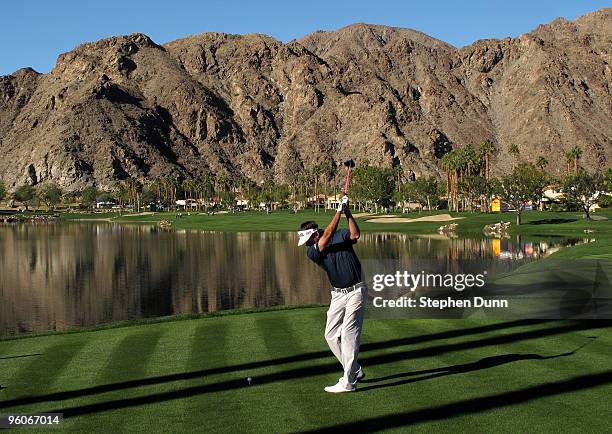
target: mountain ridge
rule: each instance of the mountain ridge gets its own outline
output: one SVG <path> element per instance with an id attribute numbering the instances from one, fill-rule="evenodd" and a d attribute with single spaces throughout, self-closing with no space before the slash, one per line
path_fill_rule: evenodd
<path id="1" fill-rule="evenodd" d="M 0 79 L 0 178 L 11 188 L 24 183 L 54 182 L 71 191 L 94 183 L 103 189 L 130 176 L 146 182 L 163 175 L 198 178 L 207 174 L 245 177 L 257 182 L 272 178 L 286 183 L 301 170 L 324 161 L 337 162 L 348 157 L 384 166 L 399 165 L 417 175 L 442 175 L 439 158 L 450 149 L 491 140 L 499 145 L 494 160 L 495 173 L 507 173 L 513 161 L 506 149 L 513 143 L 519 144 L 523 159 L 532 161 L 541 154 L 549 159 L 549 171 L 559 174 L 565 169 L 564 153 L 575 145 L 583 147 L 583 165 L 594 170 L 609 166 L 612 158 L 612 99 L 610 95 L 612 48 L 612 9 L 602 9 L 570 21 L 560 18 L 515 38 L 482 39 L 460 49 L 414 30 L 358 23 L 333 31 L 320 31 L 286 43 L 262 34 L 238 35 L 205 32 L 159 45 L 140 32 L 83 44 L 59 56 L 52 70 L 44 75 L 26 67 Z"/>

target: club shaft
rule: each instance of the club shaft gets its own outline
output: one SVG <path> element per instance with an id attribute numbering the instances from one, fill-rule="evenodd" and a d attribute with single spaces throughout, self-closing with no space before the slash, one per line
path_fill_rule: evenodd
<path id="1" fill-rule="evenodd" d="M 349 190 L 350 180 L 351 172 L 351 168 L 352 167 L 348 166 L 347 171 L 347 175 L 345 185 L 344 193 L 347 194 L 348 194 Z"/>

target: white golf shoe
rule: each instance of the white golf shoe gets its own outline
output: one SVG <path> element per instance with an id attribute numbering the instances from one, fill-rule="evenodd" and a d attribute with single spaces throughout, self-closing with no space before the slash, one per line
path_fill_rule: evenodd
<path id="1" fill-rule="evenodd" d="M 325 387 L 324 389 L 326 392 L 333 393 L 339 393 L 352 392 L 356 390 L 356 386 L 354 385 L 350 385 L 350 384 L 346 386 L 342 383 L 342 379 L 340 379 L 340 381 L 336 384 L 332 386 Z"/>
<path id="2" fill-rule="evenodd" d="M 357 375 L 356 380 L 359 381 L 363 380 L 366 376 L 365 371 L 364 373 L 363 369 L 360 369 Z"/>

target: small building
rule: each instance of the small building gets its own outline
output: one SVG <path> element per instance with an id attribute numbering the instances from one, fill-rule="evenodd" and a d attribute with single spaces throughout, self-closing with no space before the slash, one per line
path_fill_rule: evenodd
<path id="1" fill-rule="evenodd" d="M 198 201 L 194 199 L 178 199 L 180 200 L 176 200 L 175 204 L 179 207 L 181 207 L 184 209 L 189 209 L 198 208 Z"/>
<path id="2" fill-rule="evenodd" d="M 115 202 L 107 201 L 101 201 L 96 203 L 96 208 L 99 209 L 112 209 L 116 204 Z"/>
<path id="3" fill-rule="evenodd" d="M 502 212 L 513 211 L 514 209 L 512 206 L 498 198 L 494 198 L 491 203 L 491 211 L 494 212 Z"/>

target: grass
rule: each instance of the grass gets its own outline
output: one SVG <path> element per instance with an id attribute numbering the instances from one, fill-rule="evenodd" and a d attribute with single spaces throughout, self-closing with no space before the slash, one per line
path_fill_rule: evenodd
<path id="1" fill-rule="evenodd" d="M 322 336 L 325 318 L 325 308 L 309 308 L 166 322 L 85 332 L 0 341 L 0 414 L 57 411 L 65 413 L 65 432 L 123 432 L 297 432 L 319 430 L 383 431 L 448 432 L 607 432 L 612 421 L 609 402 L 612 385 L 610 354 L 612 347 L 612 322 L 528 321 L 498 322 L 470 320 L 365 320 L 361 360 L 368 377 L 355 394 L 337 396 L 325 394 L 321 388 L 335 382 L 341 373 Z"/>
<path id="2" fill-rule="evenodd" d="M 155 213 L 150 215 L 113 217 L 113 214 L 63 214 L 62 219 L 67 222 L 89 218 L 110 218 L 115 223 L 155 224 L 162 220 L 170 220 L 173 224 L 173 228 L 180 229 L 234 232 L 239 231 L 295 231 L 304 220 L 316 220 L 323 228 L 333 216 L 332 211 L 315 213 L 312 209 L 295 213 L 288 211 L 278 211 L 268 214 L 256 211 L 210 215 L 195 213 L 178 218 L 176 213 Z M 512 224 L 511 235 L 525 236 L 534 239 L 555 236 L 588 238 L 594 238 L 596 242 L 561 250 L 552 256 L 567 258 L 594 257 L 608 259 L 612 259 L 612 210 L 605 209 L 593 214 L 606 220 L 585 220 L 580 212 L 531 211 L 523 213 L 523 223 L 519 226 Z M 459 224 L 457 235 L 464 237 L 481 237 L 483 225 L 499 222 L 500 220 L 514 222 L 514 212 L 504 213 L 450 213 L 455 217 L 465 217 L 452 222 Z M 358 218 L 360 228 L 365 232 L 396 232 L 412 234 L 434 234 L 444 222 L 387 223 L 371 223 L 367 221 L 370 217 Z M 445 209 L 441 211 L 404 214 L 403 217 L 420 217 L 432 214 L 448 213 Z M 586 235 L 585 230 L 595 231 Z M 343 219 L 341 226 L 347 225 Z"/>
<path id="3" fill-rule="evenodd" d="M 122 216 L 113 213 L 101 214 L 85 214 L 79 213 L 63 214 L 62 218 L 67 221 L 91 218 L 112 218 L 112 222 L 125 223 L 157 223 L 162 220 L 171 221 L 176 229 L 196 229 L 216 231 L 295 231 L 304 220 L 316 220 L 322 227 L 333 217 L 332 211 L 318 213 L 313 210 L 303 210 L 296 213 L 286 210 L 281 210 L 267 214 L 255 211 L 208 215 L 201 213 L 182 213 L 182 217 L 177 217 L 179 213 L 171 212 L 160 212 L 146 215 Z M 484 224 L 496 223 L 501 220 L 513 222 L 512 229 L 516 233 L 544 233 L 573 232 L 587 228 L 602 228 L 612 233 L 612 220 L 599 221 L 583 219 L 580 212 L 530 211 L 523 214 L 523 224 L 519 226 L 514 225 L 514 212 L 496 213 L 449 213 L 454 217 L 464 217 L 464 219 L 453 221 L 459 224 L 459 233 L 469 234 L 475 232 L 481 233 Z M 420 233 L 435 232 L 443 222 L 385 223 L 371 223 L 366 220 L 376 216 L 358 218 L 364 231 L 396 231 L 408 233 Z M 444 210 L 419 213 L 393 214 L 399 216 L 413 218 L 449 212 Z M 612 209 L 597 212 L 597 215 L 612 219 Z"/>
<path id="4" fill-rule="evenodd" d="M 64 432 L 108 432 L 109 427 L 118 432 L 302 432 L 306 431 L 475 432 L 607 432 L 612 421 L 609 398 L 612 388 L 610 357 L 612 346 L 612 321 L 519 321 L 503 322 L 487 320 L 365 320 L 361 360 L 368 377 L 355 394 L 331 396 L 323 392 L 323 387 L 334 383 L 342 373 L 322 338 L 326 309 L 313 307 L 194 317 L 166 318 L 106 326 L 92 330 L 0 340 L 0 414 L 59 411 L 65 414 Z M 122 223 L 154 223 L 162 219 L 173 220 L 174 228 L 219 231 L 294 231 L 301 221 L 315 219 L 323 226 L 333 214 L 305 211 L 295 214 L 288 212 L 182 216 L 170 213 L 118 218 L 114 215 L 63 214 L 63 221 L 103 218 Z M 563 249 L 553 257 L 612 259 L 612 220 L 584 221 L 579 213 L 527 212 L 520 228 L 513 225 L 512 234 L 532 238 L 558 236 L 595 238 L 597 242 Z M 458 214 L 467 218 L 459 221 L 459 236 L 481 236 L 482 225 L 502 220 L 513 221 L 513 214 Z M 375 224 L 360 219 L 362 230 L 421 234 L 434 232 L 443 223 Z M 610 210 L 596 214 L 612 218 Z M 534 264 L 545 267 L 545 260 Z M 596 231 L 585 235 L 585 229 Z"/>

